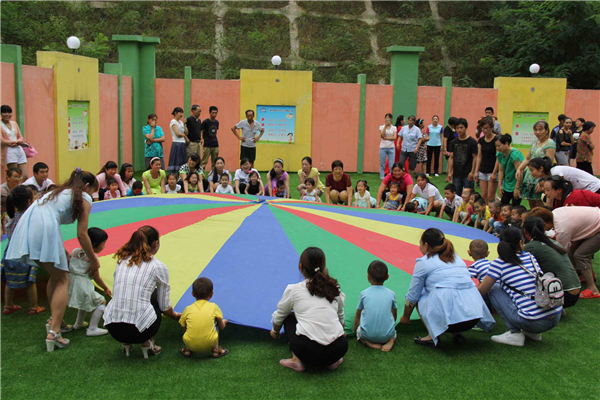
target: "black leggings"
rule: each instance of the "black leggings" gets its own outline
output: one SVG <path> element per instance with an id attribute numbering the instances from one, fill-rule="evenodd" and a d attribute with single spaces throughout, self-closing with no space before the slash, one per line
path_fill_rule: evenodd
<path id="1" fill-rule="evenodd" d="M 510 204 L 512 200 L 512 206 L 517 206 L 521 204 L 521 198 L 515 198 L 514 196 L 514 192 L 510 192 L 504 191 L 501 200 L 501 205 Z"/>
<path id="2" fill-rule="evenodd" d="M 578 169 L 585 171 L 592 175 L 594 175 L 593 172 L 592 163 L 590 162 L 577 162 L 576 164 Z"/>
<path id="3" fill-rule="evenodd" d="M 563 307 L 566 308 L 571 307 L 575 305 L 579 299 L 579 294 L 575 295 L 572 294 L 566 291 L 564 293 L 564 303 Z"/>
<path id="4" fill-rule="evenodd" d="M 427 156 L 426 169 L 426 173 L 430 173 L 432 160 L 434 160 L 434 174 L 439 174 L 440 155 L 441 147 L 442 146 L 427 146 Z"/>
<path id="5" fill-rule="evenodd" d="M 469 330 L 475 326 L 479 321 L 479 319 L 473 319 L 475 320 L 471 320 L 458 323 L 449 325 L 447 331 L 446 329 L 446 333 L 461 333 Z"/>
<path id="6" fill-rule="evenodd" d="M 336 362 L 344 356 L 348 350 L 348 342 L 346 336 L 341 336 L 333 342 L 326 346 L 316 342 L 303 335 L 297 335 L 296 330 L 297 320 L 293 311 L 284 321 L 283 325 L 289 342 L 289 349 L 305 364 L 310 365 L 327 366 Z"/>
<path id="7" fill-rule="evenodd" d="M 134 324 L 122 323 L 112 323 L 105 326 L 106 328 L 114 339 L 121 343 L 134 344 L 146 342 L 157 334 L 161 324 L 161 310 L 160 310 L 157 298 L 157 290 L 155 290 L 151 297 L 151 302 L 157 317 L 153 324 L 142 332 L 140 332 Z"/>

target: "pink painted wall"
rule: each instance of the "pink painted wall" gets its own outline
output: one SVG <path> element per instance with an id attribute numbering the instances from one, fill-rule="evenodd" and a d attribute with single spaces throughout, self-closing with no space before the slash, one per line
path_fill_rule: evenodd
<path id="1" fill-rule="evenodd" d="M 239 152 L 240 142 L 236 138 L 231 131 L 231 127 L 244 118 L 240 113 L 240 80 L 219 80 L 193 79 L 191 82 L 191 105 L 196 104 L 200 105 L 202 111 L 200 117 L 203 120 L 209 117 L 209 107 L 215 105 L 219 110 L 217 118 L 220 124 L 217 136 L 219 143 L 219 155 L 225 159 L 227 169 L 232 172 L 239 168 Z M 185 115 L 190 116 L 190 110 L 185 110 Z M 183 88 L 181 92 L 183 96 Z"/>
<path id="2" fill-rule="evenodd" d="M 170 151 L 172 143 L 172 136 L 169 125 L 174 116 L 170 115 L 175 107 L 179 107 L 183 108 L 184 104 L 184 79 L 155 79 L 155 112 L 159 118 L 157 124 L 161 127 L 165 135 L 165 142 L 163 142 L 165 164 L 168 165 Z M 187 112 L 183 111 L 187 118 Z"/>
<path id="3" fill-rule="evenodd" d="M 122 118 L 123 128 L 123 163 L 132 163 L 132 78 L 124 75 L 122 79 L 123 91 L 123 114 Z"/>
<path id="4" fill-rule="evenodd" d="M 312 131 L 311 152 L 314 167 L 326 171 L 331 170 L 331 162 L 337 159 L 343 160 L 345 171 L 356 172 L 357 168 L 358 136 L 360 84 L 313 83 Z"/>
<path id="5" fill-rule="evenodd" d="M 16 109 L 15 105 L 16 101 L 15 99 L 14 72 L 14 64 L 10 63 L 6 63 L 2 62 L 0 65 L 0 77 L 1 81 L 0 90 L 0 97 L 1 104 L 10 105 L 14 112 Z M 0 173 L 0 180 L 2 183 L 5 182 L 6 174 L 6 168 L 2 167 Z M 16 114 L 13 112 L 12 120 L 16 121 Z M 5 160 L 2 160 L 4 166 Z"/>
<path id="6" fill-rule="evenodd" d="M 426 125 L 430 125 L 433 115 L 437 115 L 440 119 L 440 124 L 445 125 L 444 121 L 445 97 L 445 88 L 441 87 L 418 86 L 417 111 L 416 118 L 423 118 Z"/>
<path id="7" fill-rule="evenodd" d="M 118 162 L 118 132 L 119 128 L 118 123 L 118 76 L 100 73 L 99 76 L 99 101 L 100 127 L 100 160 L 101 164 L 111 161 Z"/>
<path id="8" fill-rule="evenodd" d="M 379 172 L 379 154 L 380 134 L 379 127 L 385 123 L 385 113 L 392 113 L 393 93 L 393 87 L 390 85 L 366 85 L 365 125 L 364 144 L 364 153 L 363 168 L 364 172 Z"/>
<path id="9" fill-rule="evenodd" d="M 497 89 L 467 88 L 453 87 L 452 90 L 451 116 L 466 118 L 469 124 L 468 132 L 471 136 L 475 136 L 475 130 L 477 123 L 485 114 L 485 108 L 490 106 L 497 110 Z M 503 127 L 503 131 L 508 132 L 510 127 Z M 449 115 L 446 120 L 450 117 Z"/>
<path id="10" fill-rule="evenodd" d="M 597 146 L 600 142 L 600 91 L 596 90 L 573 90 L 569 89 L 566 91 L 565 108 L 565 115 L 566 115 L 574 119 L 581 117 L 587 120 L 595 122 L 597 126 L 592 135 L 592 140 Z M 593 165 L 595 174 L 600 172 L 600 152 L 598 146 L 594 152 Z M 551 121 L 552 122 L 551 126 L 555 126 L 557 122 Z"/>
<path id="11" fill-rule="evenodd" d="M 24 65 L 22 67 L 23 83 L 23 92 L 25 124 L 24 133 L 27 141 L 31 142 L 38 152 L 37 156 L 28 160 L 28 165 L 29 175 L 32 176 L 33 165 L 37 162 L 43 162 L 47 164 L 49 168 L 49 178 L 56 181 L 56 156 L 55 137 L 54 84 L 54 73 L 53 69 Z"/>

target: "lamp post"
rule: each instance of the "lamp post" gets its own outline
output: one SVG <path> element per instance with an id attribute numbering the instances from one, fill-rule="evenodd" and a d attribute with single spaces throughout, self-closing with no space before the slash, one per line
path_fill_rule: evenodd
<path id="1" fill-rule="evenodd" d="M 71 49 L 73 54 L 75 54 L 77 49 L 80 47 L 80 39 L 75 36 L 70 36 L 67 40 L 66 42 L 68 47 Z"/>
<path id="2" fill-rule="evenodd" d="M 271 62 L 275 67 L 277 69 L 279 68 L 277 67 L 281 64 L 282 60 L 280 56 L 276 55 L 272 57 Z"/>

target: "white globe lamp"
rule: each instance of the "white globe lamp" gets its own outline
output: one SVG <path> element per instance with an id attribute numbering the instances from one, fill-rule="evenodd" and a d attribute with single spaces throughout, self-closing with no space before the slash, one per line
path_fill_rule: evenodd
<path id="1" fill-rule="evenodd" d="M 532 74 L 536 74 L 540 71 L 540 67 L 539 64 L 535 63 L 534 63 L 530 65 L 529 70 Z"/>
<path id="2" fill-rule="evenodd" d="M 67 39 L 67 45 L 75 54 L 76 50 L 80 47 L 80 40 L 76 36 L 72 36 Z"/>
<path id="3" fill-rule="evenodd" d="M 276 55 L 272 57 L 271 62 L 276 68 L 277 69 L 280 64 L 281 64 L 282 60 L 280 56 Z"/>

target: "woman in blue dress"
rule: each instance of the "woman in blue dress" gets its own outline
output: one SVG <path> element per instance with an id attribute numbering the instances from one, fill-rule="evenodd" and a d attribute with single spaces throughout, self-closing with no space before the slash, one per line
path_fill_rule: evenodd
<path id="1" fill-rule="evenodd" d="M 40 198 L 30 206 L 21 218 L 14 232 L 13 236 L 20 239 L 13 242 L 7 251 L 6 259 L 23 262 L 33 265 L 38 265 L 44 268 L 50 276 L 47 286 L 47 292 L 52 316 L 46 342 L 48 352 L 53 351 L 54 347 L 63 348 L 69 344 L 69 340 L 62 338 L 60 332 L 64 314 L 68 300 L 68 253 L 64 247 L 61 231 L 61 225 L 70 224 L 77 220 L 77 235 L 80 245 L 90 260 L 90 265 L 87 272 L 92 276 L 100 266 L 98 258 L 94 251 L 87 232 L 89 215 L 92 207 L 92 194 L 98 190 L 98 183 L 94 174 L 77 168 L 71 175 L 67 182 Z"/>
<path id="2" fill-rule="evenodd" d="M 399 322 L 405 325 L 410 324 L 410 317 L 415 306 L 430 335 L 413 339 L 417 345 L 436 346 L 440 335 L 447 332 L 453 334 L 455 344 L 461 344 L 465 341 L 461 333 L 470 329 L 477 325 L 485 331 L 491 330 L 495 322 L 483 299 L 472 280 L 465 263 L 455 252 L 453 245 L 444 235 L 442 231 L 434 228 L 429 228 L 423 234 L 420 241 L 420 250 L 424 256 L 417 259 L 405 304 L 404 313 Z"/>

